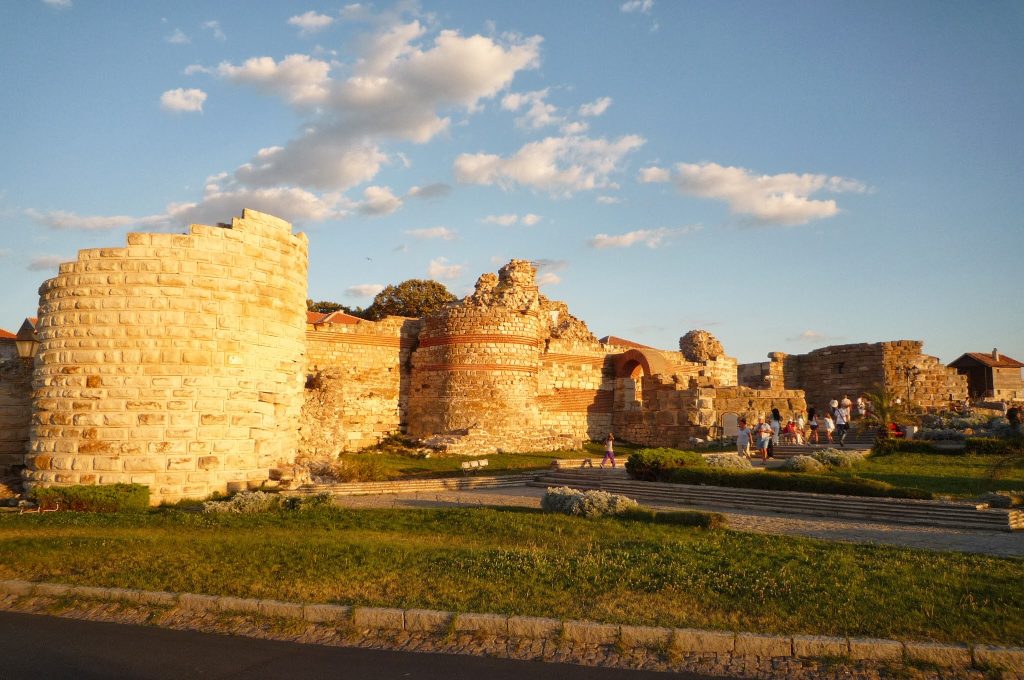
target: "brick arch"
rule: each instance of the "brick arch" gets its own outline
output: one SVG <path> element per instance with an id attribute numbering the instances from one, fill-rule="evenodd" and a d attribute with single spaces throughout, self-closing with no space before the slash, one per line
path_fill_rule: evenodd
<path id="1" fill-rule="evenodd" d="M 650 376 L 660 374 L 668 374 L 672 372 L 667 360 L 654 350 L 630 349 L 625 352 L 614 356 L 613 359 L 616 378 L 637 378 L 637 369 L 642 370 L 643 375 Z"/>

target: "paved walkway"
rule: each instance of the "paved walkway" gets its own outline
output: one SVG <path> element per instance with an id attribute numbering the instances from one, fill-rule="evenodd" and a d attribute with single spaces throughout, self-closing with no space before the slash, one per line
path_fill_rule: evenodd
<path id="1" fill-rule="evenodd" d="M 710 506 L 655 505 L 656 508 L 673 509 L 687 508 L 717 511 L 727 516 L 729 529 L 769 534 L 803 536 L 832 541 L 881 544 L 937 551 L 956 551 L 1024 558 L 1024 532 L 987 532 L 827 518 L 801 517 Z M 468 506 L 509 506 L 538 508 L 545 489 L 530 487 L 514 488 L 341 497 L 336 498 L 338 503 L 346 507 L 398 507 L 402 508 Z"/>

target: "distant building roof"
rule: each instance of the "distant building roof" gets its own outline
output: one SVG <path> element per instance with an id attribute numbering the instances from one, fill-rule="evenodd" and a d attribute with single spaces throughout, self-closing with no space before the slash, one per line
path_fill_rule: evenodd
<path id="1" fill-rule="evenodd" d="M 348 324 L 354 324 L 363 320 L 358 317 L 348 314 L 339 310 L 325 315 L 325 318 L 319 323 Z"/>
<path id="2" fill-rule="evenodd" d="M 963 355 L 948 365 L 951 367 L 960 367 L 965 363 L 969 363 L 973 361 L 992 368 L 1019 368 L 1024 367 L 1024 363 L 1004 355 L 1000 354 L 998 359 L 994 358 L 991 354 L 970 352 Z"/>
<path id="3" fill-rule="evenodd" d="M 609 335 L 599 339 L 599 342 L 610 345 L 621 346 L 639 349 L 655 349 L 655 348 L 618 337 Z"/>
<path id="4" fill-rule="evenodd" d="M 307 311 L 307 323 L 314 324 L 318 324 L 323 323 L 324 318 L 328 316 L 328 314 L 311 311 Z"/>
<path id="5" fill-rule="evenodd" d="M 4 329 L 0 328 L 0 339 L 11 340 L 16 339 L 16 335 Z"/>

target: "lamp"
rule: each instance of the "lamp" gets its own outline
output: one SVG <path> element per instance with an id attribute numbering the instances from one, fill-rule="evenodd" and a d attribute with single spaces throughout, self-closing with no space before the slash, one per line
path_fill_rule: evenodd
<path id="1" fill-rule="evenodd" d="M 29 323 L 24 323 L 18 332 L 15 339 L 16 347 L 19 357 L 25 360 L 32 360 L 36 355 L 39 349 L 40 344 L 37 339 L 34 328 Z"/>

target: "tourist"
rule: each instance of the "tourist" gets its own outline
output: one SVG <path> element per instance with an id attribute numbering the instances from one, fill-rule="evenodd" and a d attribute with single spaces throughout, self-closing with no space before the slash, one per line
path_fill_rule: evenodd
<path id="1" fill-rule="evenodd" d="M 738 422 L 740 427 L 737 433 L 736 443 L 737 445 L 737 454 L 742 457 L 750 459 L 750 446 L 753 432 L 747 426 L 747 420 L 743 419 Z"/>
<path id="2" fill-rule="evenodd" d="M 832 418 L 831 414 L 826 412 L 824 416 L 824 427 L 828 443 L 830 444 L 833 443 L 833 433 L 836 429 L 835 424 Z"/>
<path id="3" fill-rule="evenodd" d="M 793 418 L 789 418 L 786 424 L 782 430 L 783 440 L 786 444 L 797 444 L 797 427 Z"/>
<path id="4" fill-rule="evenodd" d="M 796 443 L 800 445 L 804 444 L 805 438 L 806 422 L 802 412 L 798 412 L 796 422 Z"/>
<path id="5" fill-rule="evenodd" d="M 848 413 L 852 413 L 853 404 L 847 394 L 844 394 L 842 399 L 840 403 L 840 407 L 845 407 L 848 411 Z"/>
<path id="6" fill-rule="evenodd" d="M 850 414 L 850 410 L 848 406 L 842 405 L 835 410 L 834 416 L 835 420 L 835 426 L 839 433 L 839 442 L 841 448 L 845 448 L 845 441 L 849 428 Z M 843 403 L 849 403 L 848 399 L 844 398 Z"/>
<path id="7" fill-rule="evenodd" d="M 603 470 L 606 462 L 610 462 L 612 468 L 616 468 L 616 463 L 614 453 L 614 435 L 610 432 L 605 439 L 605 455 L 600 465 Z"/>
<path id="8" fill-rule="evenodd" d="M 809 445 L 812 437 L 815 444 L 819 444 L 819 433 L 818 435 L 819 424 L 815 409 L 811 408 L 809 411 L 808 421 L 809 433 L 807 441 Z"/>
<path id="9" fill-rule="evenodd" d="M 761 457 L 762 461 L 766 462 L 768 458 L 768 451 L 772 436 L 772 431 L 771 426 L 766 423 L 764 416 L 759 416 L 758 423 L 754 430 L 754 434 L 756 437 L 758 451 Z"/>
<path id="10" fill-rule="evenodd" d="M 772 432 L 771 440 L 769 444 L 768 455 L 769 458 L 774 458 L 774 449 L 780 442 L 780 435 L 782 427 L 780 410 L 774 407 L 771 411 L 770 427 Z"/>
<path id="11" fill-rule="evenodd" d="M 863 395 L 858 396 L 856 404 L 858 419 L 863 420 L 867 417 L 867 403 Z"/>

